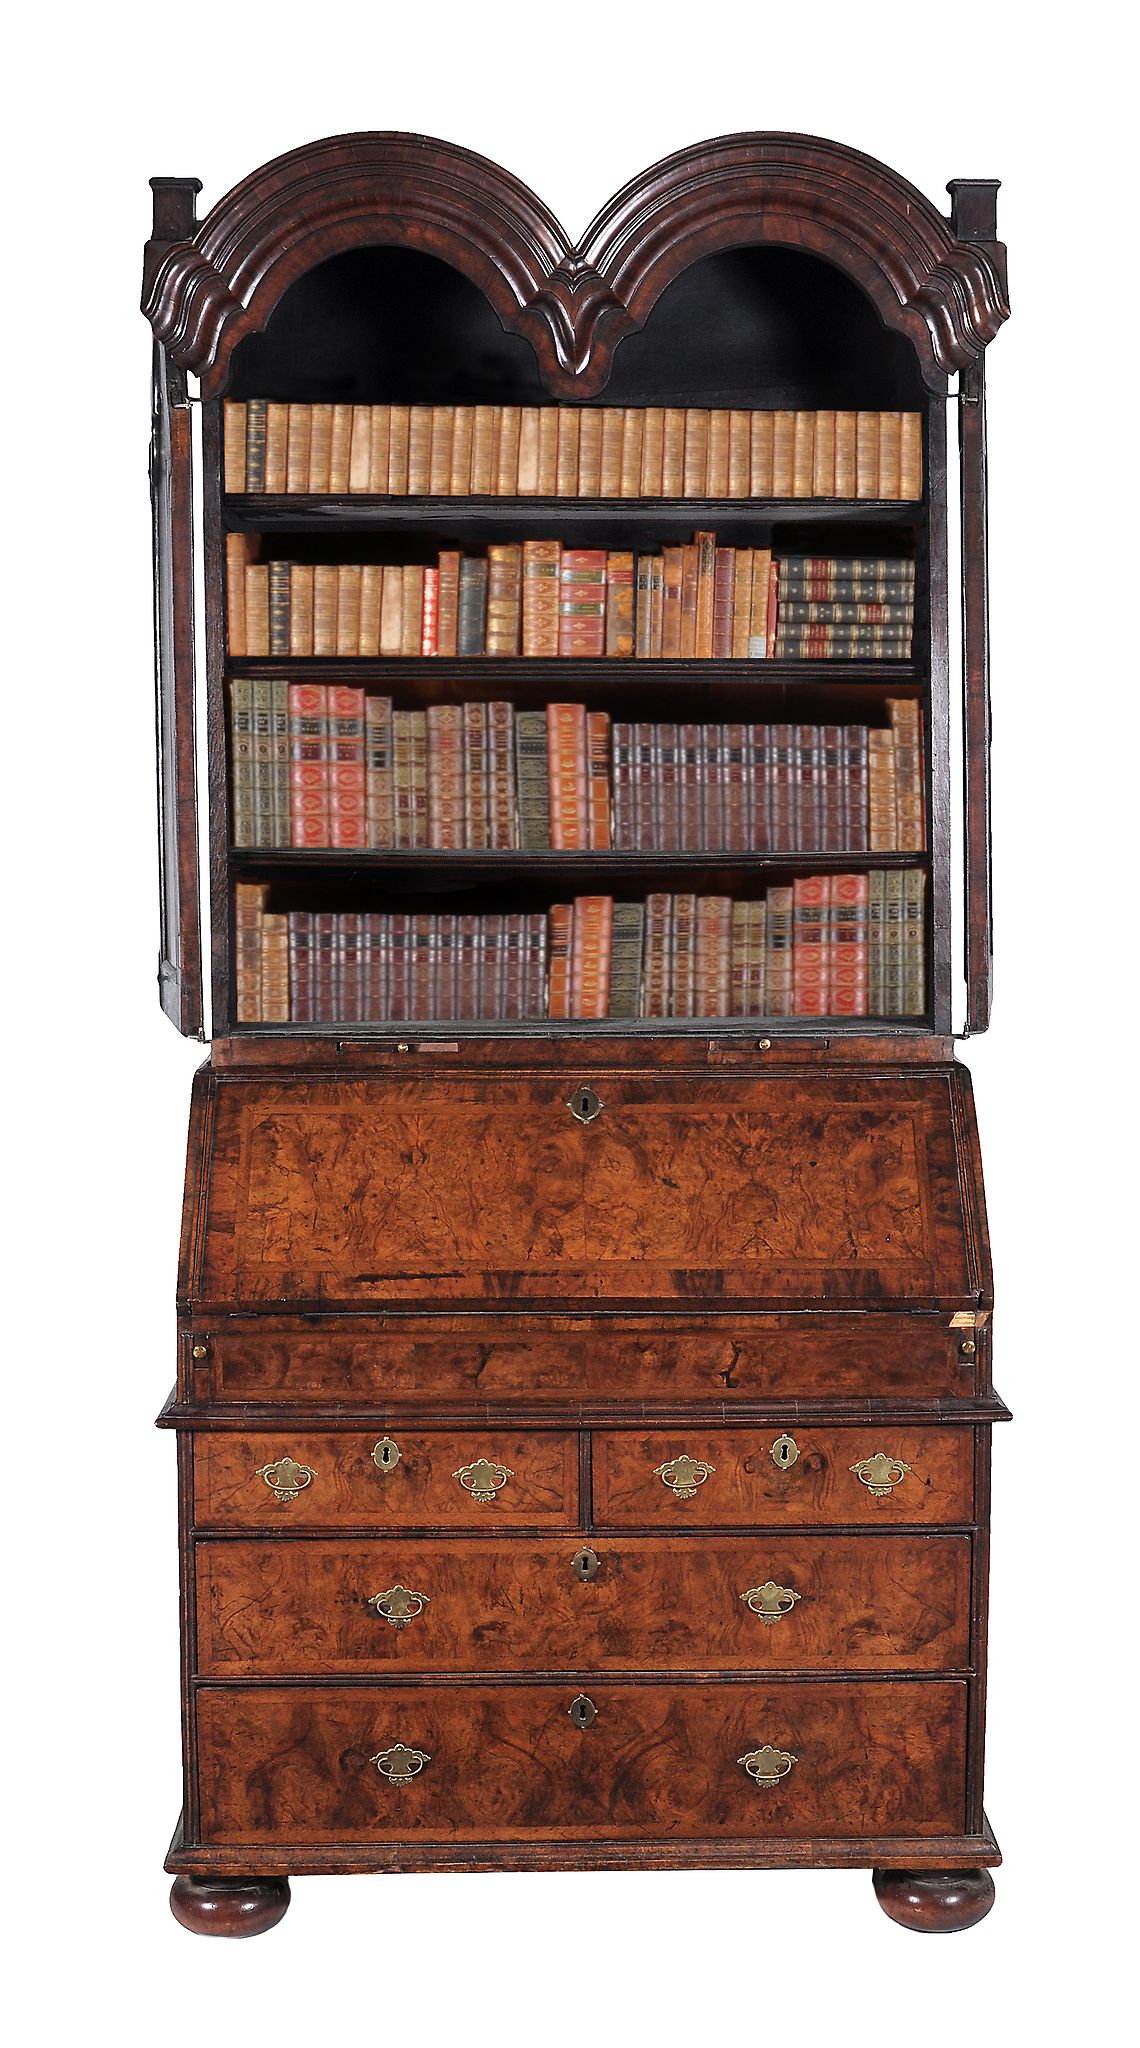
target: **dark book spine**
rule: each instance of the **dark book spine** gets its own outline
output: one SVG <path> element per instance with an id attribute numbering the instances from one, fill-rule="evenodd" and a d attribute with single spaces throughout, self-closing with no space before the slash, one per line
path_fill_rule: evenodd
<path id="1" fill-rule="evenodd" d="M 645 908 L 641 903 L 614 903 L 613 913 L 608 1008 L 610 1018 L 637 1018 L 640 1010 Z"/>
<path id="2" fill-rule="evenodd" d="M 488 563 L 482 558 L 462 557 L 459 566 L 459 588 L 456 655 L 469 657 L 483 654 L 485 642 L 488 576 Z"/>
<path id="3" fill-rule="evenodd" d="M 268 564 L 269 612 L 269 655 L 274 656 L 287 656 L 290 652 L 290 595 L 291 563 L 274 559 Z"/>
<path id="4" fill-rule="evenodd" d="M 267 404 L 265 400 L 251 399 L 247 405 L 246 428 L 245 481 L 244 488 L 247 493 L 262 494 L 265 489 L 265 460 Z"/>

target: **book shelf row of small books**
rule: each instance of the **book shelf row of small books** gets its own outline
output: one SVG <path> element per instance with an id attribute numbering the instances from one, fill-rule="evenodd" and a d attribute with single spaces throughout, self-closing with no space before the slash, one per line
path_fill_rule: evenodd
<path id="1" fill-rule="evenodd" d="M 559 1019 L 654 1019 L 712 1017 L 918 1017 L 925 1011 L 925 873 L 919 868 L 803 877 L 748 901 L 718 895 L 651 894 L 641 902 L 618 902 L 606 895 L 581 896 L 543 912 L 414 912 L 269 909 L 270 885 L 250 882 L 235 885 L 236 1012 L 238 1024 Z"/>
<path id="2" fill-rule="evenodd" d="M 926 850 L 922 708 L 914 698 L 886 698 L 887 725 L 630 722 L 570 701 L 524 711 L 504 700 L 404 710 L 352 686 L 234 678 L 230 687 L 232 801 L 231 840 L 236 849 L 326 848 L 692 852 L 920 852 Z"/>
<path id="3" fill-rule="evenodd" d="M 255 400 L 226 402 L 224 412 L 224 476 L 227 495 L 530 496 L 589 499 L 759 499 L 921 500 L 923 484 L 921 413 L 901 411 L 529 406 L 478 404 L 326 404 Z"/>
<path id="4" fill-rule="evenodd" d="M 491 544 L 479 555 L 444 548 L 435 564 L 315 563 L 285 559 L 257 560 L 261 537 L 245 533 L 227 535 L 228 652 L 232 658 L 301 657 L 348 658 L 419 657 L 724 659 L 910 659 L 913 644 L 916 566 L 911 557 L 774 557 L 769 549 L 719 546 L 714 532 L 697 532 L 691 543 L 664 546 L 660 553 L 564 547 L 556 539 Z"/>

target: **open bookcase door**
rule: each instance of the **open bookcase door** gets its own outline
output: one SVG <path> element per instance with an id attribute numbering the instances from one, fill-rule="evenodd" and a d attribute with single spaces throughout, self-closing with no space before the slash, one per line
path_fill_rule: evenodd
<path id="1" fill-rule="evenodd" d="M 160 931 L 159 985 L 162 1008 L 183 1034 L 203 1036 L 202 966 L 195 769 L 192 445 L 185 373 L 172 365 L 161 344 L 154 344 L 151 471 L 156 607 L 155 627 L 159 825 Z"/>

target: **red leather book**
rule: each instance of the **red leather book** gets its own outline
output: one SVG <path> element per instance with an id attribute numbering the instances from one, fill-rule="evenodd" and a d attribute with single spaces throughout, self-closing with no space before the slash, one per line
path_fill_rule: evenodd
<path id="1" fill-rule="evenodd" d="M 457 649 L 460 554 L 456 551 L 447 550 L 440 553 L 438 567 L 438 582 L 436 652 L 441 657 L 455 657 Z"/>
<path id="2" fill-rule="evenodd" d="M 362 1016 L 365 1021 L 384 1022 L 388 1017 L 389 919 L 381 913 L 365 912 L 362 945 Z"/>
<path id="3" fill-rule="evenodd" d="M 613 906 L 613 898 L 608 896 L 583 896 L 575 899 L 574 906 L 571 963 L 571 1015 L 581 1018 L 605 1018 L 608 1013 Z"/>
<path id="4" fill-rule="evenodd" d="M 704 845 L 704 752 L 701 726 L 683 723 L 678 730 L 678 796 L 679 846 L 682 851 L 700 851 Z"/>
<path id="5" fill-rule="evenodd" d="M 750 840 L 750 802 L 751 752 L 748 742 L 748 727 L 733 721 L 722 728 L 721 750 L 723 837 L 725 851 L 743 851 L 748 849 Z"/>
<path id="6" fill-rule="evenodd" d="M 482 920 L 474 913 L 463 913 L 458 916 L 456 942 L 457 955 L 456 968 L 455 1017 L 461 1020 L 474 1020 L 480 1016 L 480 981 L 482 938 Z"/>
<path id="7" fill-rule="evenodd" d="M 817 779 L 819 794 L 819 833 L 817 843 L 820 851 L 846 851 L 845 824 L 845 796 L 846 768 L 844 756 L 844 729 L 837 725 L 824 725 L 818 729 Z"/>
<path id="8" fill-rule="evenodd" d="M 365 742 L 365 699 L 363 690 L 333 684 L 328 690 L 328 775 L 330 830 L 329 845 L 339 848 L 362 847 L 368 844 Z"/>
<path id="9" fill-rule="evenodd" d="M 435 656 L 438 650 L 439 602 L 440 573 L 437 567 L 425 567 L 423 575 L 422 620 L 420 653 L 424 656 Z"/>
<path id="10" fill-rule="evenodd" d="M 454 1019 L 457 1013 L 458 923 L 456 913 L 440 913 L 436 919 L 436 977 L 433 1015 L 438 1019 Z"/>
<path id="11" fill-rule="evenodd" d="M 524 657 L 553 658 L 559 653 L 559 620 L 561 544 L 556 540 L 529 540 L 523 543 L 522 562 L 522 650 Z"/>
<path id="12" fill-rule="evenodd" d="M 829 946 L 830 928 L 830 879 L 827 875 L 797 878 L 793 886 L 793 1012 L 796 1016 L 827 1015 L 830 1008 Z"/>
<path id="13" fill-rule="evenodd" d="M 520 844 L 515 753 L 515 716 L 513 704 L 507 701 L 493 701 L 486 706 L 487 740 L 487 789 L 486 800 L 487 822 L 487 844 L 494 849 L 510 849 Z"/>
<path id="14" fill-rule="evenodd" d="M 501 1017 L 508 1021 L 519 1021 L 526 1015 L 525 1000 L 525 974 L 526 918 L 522 913 L 510 912 L 503 917 L 502 951 L 503 955 Z"/>
<path id="15" fill-rule="evenodd" d="M 558 655 L 577 658 L 601 657 L 605 652 L 606 554 L 604 550 L 563 548 L 561 557 Z"/>
<path id="16" fill-rule="evenodd" d="M 314 1018 L 316 1022 L 331 1023 L 338 1021 L 337 996 L 339 942 L 338 918 L 335 913 L 321 911 L 313 915 L 313 931 Z"/>
<path id="17" fill-rule="evenodd" d="M 435 990 L 438 941 L 435 918 L 431 914 L 417 913 L 410 918 L 409 985 L 409 1016 L 416 1019 L 431 1019 L 435 1017 Z"/>
<path id="18" fill-rule="evenodd" d="M 426 715 L 428 752 L 428 845 L 443 849 L 462 848 L 465 844 L 465 814 L 463 780 L 463 707 L 451 704 L 436 704 L 428 707 Z"/>
<path id="19" fill-rule="evenodd" d="M 391 1021 L 401 1021 L 411 1017 L 410 977 L 411 919 L 407 913 L 392 913 L 388 921 L 389 989 L 388 1016 Z"/>
<path id="20" fill-rule="evenodd" d="M 504 920 L 500 913 L 486 913 L 482 919 L 482 938 L 480 992 L 480 1014 L 487 1019 L 500 1020 L 503 1014 Z"/>
<path id="21" fill-rule="evenodd" d="M 736 551 L 732 548 L 718 546 L 715 550 L 712 640 L 711 653 L 714 658 L 727 660 L 733 657 Z"/>
<path id="22" fill-rule="evenodd" d="M 489 750 L 488 705 L 479 702 L 465 704 L 462 709 L 461 784 L 463 803 L 464 834 L 462 842 L 469 848 L 480 849 L 491 846 L 489 804 Z"/>
<path id="23" fill-rule="evenodd" d="M 330 815 L 327 748 L 328 690 L 323 684 L 290 684 L 288 697 L 291 843 L 296 847 L 327 847 L 330 843 Z"/>
<path id="24" fill-rule="evenodd" d="M 641 1006 L 641 1015 L 648 1018 L 664 1018 L 671 1015 L 673 898 L 667 893 L 650 893 L 646 899 L 645 946 Z"/>
<path id="25" fill-rule="evenodd" d="M 747 729 L 750 760 L 749 801 L 749 845 L 753 851 L 766 852 L 772 847 L 770 821 L 770 728 L 766 725 L 752 725 Z"/>
<path id="26" fill-rule="evenodd" d="M 676 1017 L 692 1017 L 695 1013 L 695 988 L 697 900 L 695 894 L 680 892 L 673 897 L 673 917 L 671 979 L 671 1014 Z"/>
<path id="27" fill-rule="evenodd" d="M 588 841 L 590 850 L 608 850 L 612 844 L 610 772 L 611 748 L 611 721 L 608 713 L 596 711 L 586 714 L 586 737 L 588 784 Z"/>
<path id="28" fill-rule="evenodd" d="M 628 851 L 637 848 L 633 774 L 633 724 L 615 720 L 612 732 L 612 791 L 613 845 L 616 850 Z"/>
<path id="29" fill-rule="evenodd" d="M 363 1017 L 362 949 L 363 923 L 362 913 L 346 912 L 340 915 L 338 922 L 338 968 L 336 1014 L 338 1019 L 347 1022 L 360 1022 Z"/>
<path id="30" fill-rule="evenodd" d="M 766 902 L 767 918 L 765 969 L 765 1014 L 774 1017 L 794 1015 L 793 963 L 794 959 L 794 894 L 792 886 L 778 885 L 768 889 Z"/>
<path id="31" fill-rule="evenodd" d="M 820 847 L 821 815 L 821 797 L 819 747 L 819 727 L 802 724 L 796 728 L 796 745 L 794 775 L 795 795 L 795 849 L 803 851 L 818 851 Z"/>
<path id="32" fill-rule="evenodd" d="M 707 723 L 701 729 L 702 736 L 701 749 L 703 831 L 702 846 L 709 851 L 724 850 L 726 774 L 724 727 Z"/>
<path id="33" fill-rule="evenodd" d="M 731 899 L 726 896 L 699 896 L 696 905 L 694 995 L 693 1014 L 697 1016 L 725 1016 L 731 1013 Z"/>
<path id="34" fill-rule="evenodd" d="M 632 762 L 634 829 L 634 846 L 641 851 L 655 851 L 659 849 L 658 822 L 656 744 L 656 729 L 651 722 L 636 722 L 633 727 Z"/>
<path id="35" fill-rule="evenodd" d="M 556 849 L 583 851 L 589 848 L 589 798 L 585 708 L 583 704 L 553 703 L 547 706 L 548 765 L 551 846 Z"/>
<path id="36" fill-rule="evenodd" d="M 835 874 L 830 877 L 830 1010 L 837 1016 L 865 1016 L 868 1012 L 868 927 L 869 881 L 867 874 Z"/>
<path id="37" fill-rule="evenodd" d="M 679 850 L 681 844 L 679 761 L 680 738 L 677 723 L 665 722 L 655 726 L 656 846 L 661 851 Z"/>
<path id="38" fill-rule="evenodd" d="M 571 1014 L 571 956 L 573 937 L 574 907 L 570 904 L 556 904 L 551 907 L 549 914 L 547 1015 L 552 1018 L 568 1018 Z"/>

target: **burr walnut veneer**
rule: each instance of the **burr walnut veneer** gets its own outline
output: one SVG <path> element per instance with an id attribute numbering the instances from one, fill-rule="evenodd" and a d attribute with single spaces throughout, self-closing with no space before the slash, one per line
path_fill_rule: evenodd
<path id="1" fill-rule="evenodd" d="M 195 663 L 205 656 L 211 1053 L 194 1084 L 179 1283 L 178 1381 L 159 1421 L 177 1434 L 182 1568 L 185 1807 L 169 1855 L 175 1915 L 197 1931 L 248 1935 L 281 1919 L 295 1873 L 490 1869 L 867 1866 L 891 1916 L 918 1928 L 966 1927 L 988 1910 L 998 1852 L 982 1807 L 990 1427 L 1006 1413 L 991 1383 L 991 1270 L 970 1076 L 954 1059 L 946 445 L 948 378 L 959 377 L 963 633 L 963 961 L 967 1028 L 985 1028 L 990 990 L 983 360 L 1007 309 L 992 182 L 958 181 L 949 220 L 894 173 L 849 149 L 796 136 L 731 136 L 667 159 L 616 197 L 577 246 L 520 183 L 469 152 L 413 135 L 363 135 L 312 145 L 258 171 L 197 224 L 194 180 L 157 180 L 143 301 L 156 337 L 153 440 L 162 816 L 162 1003 L 183 1030 L 205 1036 L 199 909 Z M 891 687 L 920 699 L 928 738 L 928 1013 L 915 1021 L 718 1019 L 614 1024 L 239 1026 L 234 1003 L 233 883 L 257 864 L 229 844 L 223 561 L 222 394 L 296 400 L 906 407 L 923 413 L 926 488 L 921 506 L 801 508 L 736 501 L 740 533 L 828 552 L 915 552 L 921 619 L 905 676 L 781 663 L 743 680 L 757 717 L 865 716 Z M 363 851 L 295 867 L 312 905 L 435 902 L 441 889 L 492 890 L 486 871 L 417 877 Z M 276 506 L 331 546 L 371 532 L 437 545 L 439 504 L 366 500 Z M 586 544 L 617 530 L 615 505 L 511 500 L 508 529 Z M 527 686 L 490 664 L 437 684 L 427 659 L 402 676 L 414 701 Z M 189 376 L 200 380 L 203 511 L 195 517 Z M 710 672 L 660 683 L 696 707 L 731 681 Z M 458 541 L 495 531 L 475 503 L 446 509 Z M 195 645 L 193 546 L 201 534 L 206 635 Z M 621 531 L 653 535 L 655 506 L 638 501 Z M 734 872 L 764 887 L 765 856 L 735 855 Z M 712 855 L 689 888 L 718 885 Z M 618 692 L 647 685 L 609 665 Z M 679 508 L 710 525 L 726 507 Z M 617 854 L 596 885 L 621 884 Z"/>

